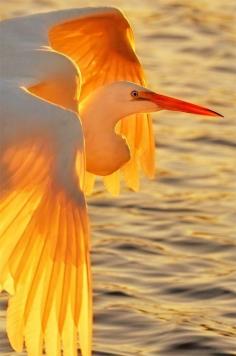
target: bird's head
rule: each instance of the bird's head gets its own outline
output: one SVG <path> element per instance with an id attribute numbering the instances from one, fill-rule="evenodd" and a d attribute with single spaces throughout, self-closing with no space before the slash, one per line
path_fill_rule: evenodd
<path id="1" fill-rule="evenodd" d="M 166 109 L 166 110 L 187 112 L 196 114 L 212 116 L 222 116 L 215 112 L 197 105 L 188 103 L 181 100 L 168 97 L 154 92 L 146 88 L 130 82 L 121 81 L 108 84 L 95 90 L 89 95 L 84 100 L 80 106 L 80 113 L 82 120 L 86 145 L 86 150 L 87 170 L 98 175 L 107 175 L 112 173 L 118 169 L 130 159 L 130 155 L 129 148 L 124 139 L 115 134 L 115 128 L 118 121 L 132 114 L 154 112 Z"/>
<path id="2" fill-rule="evenodd" d="M 223 116 L 216 112 L 204 107 L 167 96 L 155 92 L 131 82 L 121 81 L 109 84 L 101 88 L 104 102 L 104 108 L 107 109 L 112 108 L 121 118 L 128 115 L 136 113 L 146 113 L 164 110 L 176 111 L 209 116 Z"/>

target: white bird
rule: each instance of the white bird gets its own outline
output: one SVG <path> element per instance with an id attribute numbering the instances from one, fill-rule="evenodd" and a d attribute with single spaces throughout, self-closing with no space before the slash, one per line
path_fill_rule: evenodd
<path id="1" fill-rule="evenodd" d="M 112 8 L 84 8 L 51 12 L 5 20 L 0 23 L 0 47 L 1 51 L 0 94 L 0 183 L 1 187 L 0 206 L 1 221 L 0 230 L 0 289 L 8 291 L 11 295 L 7 315 L 7 333 L 13 348 L 21 353 L 24 343 L 29 356 L 39 356 L 44 352 L 49 356 L 63 355 L 68 356 L 77 355 L 78 346 L 83 356 L 91 356 L 92 332 L 92 308 L 91 277 L 89 257 L 89 225 L 84 194 L 92 192 L 95 175 L 103 176 L 107 189 L 117 195 L 121 173 L 130 189 L 137 190 L 140 170 L 150 177 L 154 176 L 154 144 L 152 122 L 147 113 L 165 109 L 214 116 L 220 115 L 211 110 L 158 94 L 146 89 L 143 70 L 135 53 L 133 34 L 128 21 L 119 10 Z"/>

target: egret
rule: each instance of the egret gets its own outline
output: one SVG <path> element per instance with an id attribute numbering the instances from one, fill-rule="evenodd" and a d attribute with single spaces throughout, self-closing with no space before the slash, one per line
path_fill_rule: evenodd
<path id="1" fill-rule="evenodd" d="M 89 226 L 85 195 L 91 193 L 96 175 L 102 176 L 107 189 L 114 194 L 119 194 L 119 177 L 123 176 L 127 186 L 134 190 L 139 189 L 139 175 L 142 170 L 149 178 L 154 176 L 154 142 L 152 124 L 149 114 L 163 109 L 212 116 L 222 116 L 211 110 L 147 90 L 143 70 L 135 52 L 133 33 L 127 20 L 121 12 L 113 7 L 94 8 L 70 9 L 3 20 L 0 24 L 0 45 L 1 51 L 0 94 L 0 183 L 1 187 L 0 206 L 1 221 L 0 230 L 0 290 L 5 290 L 11 295 L 7 312 L 7 332 L 12 347 L 20 353 L 25 345 L 29 356 L 40 356 L 44 352 L 49 356 L 65 355 L 70 356 L 77 355 L 78 346 L 83 356 L 91 356 L 92 332 L 92 289 L 91 284 Z"/>

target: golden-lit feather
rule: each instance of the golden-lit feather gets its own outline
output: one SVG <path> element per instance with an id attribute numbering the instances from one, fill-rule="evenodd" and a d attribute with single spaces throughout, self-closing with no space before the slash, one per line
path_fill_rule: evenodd
<path id="1" fill-rule="evenodd" d="M 35 141 L 13 146 L 5 150 L 1 157 L 1 164 L 7 177 L 2 176 L 0 207 L 1 215 L 0 248 L 1 259 L 0 264 L 0 271 L 1 283 L 6 287 L 6 282 L 10 275 L 14 281 L 14 294 L 10 299 L 7 315 L 7 327 L 8 335 L 12 345 L 18 352 L 22 351 L 24 342 L 29 356 L 42 356 L 43 344 L 48 355 L 61 355 L 61 345 L 65 355 L 70 356 L 76 355 L 78 335 L 84 355 L 90 355 L 91 351 L 92 306 L 91 301 L 91 283 L 89 259 L 89 237 L 86 207 L 85 203 L 78 204 L 65 190 L 54 181 L 52 176 L 53 156 L 45 141 Z M 77 172 L 82 178 L 84 174 L 83 153 L 77 152 Z M 82 302 L 84 311 L 81 312 Z"/>
<path id="2" fill-rule="evenodd" d="M 81 73 L 82 79 L 82 85 L 80 97 L 80 105 L 83 105 L 83 99 L 100 86 L 116 81 L 123 80 L 134 82 L 138 84 L 145 85 L 145 79 L 142 67 L 135 53 L 134 40 L 132 30 L 127 20 L 119 10 L 115 9 L 110 9 L 105 13 L 98 13 L 68 21 L 52 27 L 49 33 L 50 44 L 54 50 L 61 52 L 71 58 L 77 65 Z M 148 114 L 136 114 L 128 118 L 124 118 L 117 126 L 116 131 L 125 136 L 127 139 L 131 154 L 131 160 L 125 166 L 121 168 L 127 185 L 134 190 L 138 190 L 139 186 L 139 182 L 140 168 L 142 168 L 145 174 L 152 178 L 154 174 L 154 142 L 152 125 L 152 121 Z M 114 194 L 119 194 L 120 174 L 117 172 L 104 179 L 106 188 Z M 91 173 L 87 173 L 88 184 L 87 193 L 92 192 L 92 185 L 95 180 Z"/>

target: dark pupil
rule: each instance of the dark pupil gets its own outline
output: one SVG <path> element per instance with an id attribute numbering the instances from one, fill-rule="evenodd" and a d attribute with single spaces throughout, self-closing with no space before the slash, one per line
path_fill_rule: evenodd
<path id="1" fill-rule="evenodd" d="M 132 95 L 136 97 L 138 94 L 135 90 L 134 92 L 133 90 Z"/>

